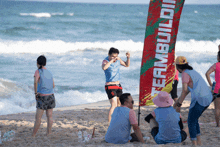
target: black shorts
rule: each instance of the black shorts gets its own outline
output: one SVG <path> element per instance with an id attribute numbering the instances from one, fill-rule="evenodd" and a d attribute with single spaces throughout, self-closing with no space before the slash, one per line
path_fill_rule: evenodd
<path id="1" fill-rule="evenodd" d="M 56 108 L 55 107 L 55 98 L 53 93 L 52 95 L 44 96 L 38 96 L 36 108 L 45 110 L 50 109 Z"/>
<path id="2" fill-rule="evenodd" d="M 172 85 L 172 89 L 170 93 L 172 98 L 172 99 L 177 98 L 178 98 L 177 91 L 178 80 L 174 80 Z"/>
<path id="3" fill-rule="evenodd" d="M 153 137 L 154 138 L 155 138 L 159 131 L 159 127 L 154 127 L 153 129 L 152 127 L 151 134 Z M 180 134 L 181 132 L 181 138 L 182 138 L 181 142 L 184 142 L 182 141 L 186 140 L 187 136 L 186 132 L 182 130 L 181 130 Z"/>
<path id="4" fill-rule="evenodd" d="M 122 93 L 122 89 L 121 84 L 115 84 L 111 85 L 105 85 L 105 89 L 109 99 L 111 99 L 116 96 L 119 97 L 121 96 L 123 92 Z"/>

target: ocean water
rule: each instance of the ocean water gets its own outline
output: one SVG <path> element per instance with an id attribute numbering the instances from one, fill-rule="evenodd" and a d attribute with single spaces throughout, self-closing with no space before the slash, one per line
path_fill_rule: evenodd
<path id="1" fill-rule="evenodd" d="M 129 68 L 121 67 L 121 83 L 125 92 L 129 92 L 133 95 L 139 94 L 139 79 L 142 54 L 145 30 L 147 19 L 148 5 L 120 4 L 100 4 L 78 3 L 27 2 L 17 1 L 0 1 L 0 103 L 0 115 L 32 111 L 36 110 L 35 106 L 36 104 L 33 91 L 34 73 L 37 69 L 36 60 L 39 55 L 44 54 L 47 58 L 47 68 L 54 74 L 55 88 L 55 94 L 57 107 L 62 107 L 95 102 L 108 99 L 104 89 L 105 79 L 104 73 L 101 67 L 102 61 L 107 55 L 110 47 L 117 47 L 120 51 L 119 57 L 126 61 L 125 54 L 128 50 L 131 54 L 131 64 Z M 205 73 L 212 64 L 216 62 L 217 47 L 220 42 L 220 14 L 219 16 L 220 5 L 185 5 L 182 12 L 176 46 L 176 54 L 186 56 L 190 64 L 205 78 Z M 181 87 L 180 83 L 177 87 Z M 214 78 L 212 73 L 212 79 Z"/>

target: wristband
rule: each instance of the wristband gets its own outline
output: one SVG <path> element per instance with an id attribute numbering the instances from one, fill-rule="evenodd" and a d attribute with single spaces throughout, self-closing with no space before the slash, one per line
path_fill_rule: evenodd
<path id="1" fill-rule="evenodd" d="M 182 104 L 178 102 L 177 101 L 177 105 L 176 103 L 177 107 L 181 107 Z"/>

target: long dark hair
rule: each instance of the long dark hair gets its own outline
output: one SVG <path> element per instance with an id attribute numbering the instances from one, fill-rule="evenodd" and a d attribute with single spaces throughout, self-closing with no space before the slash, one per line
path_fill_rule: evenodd
<path id="1" fill-rule="evenodd" d="M 220 51 L 218 51 L 218 57 L 220 60 Z M 220 62 L 220 61 L 219 60 L 219 62 Z"/>
<path id="2" fill-rule="evenodd" d="M 182 70 L 189 69 L 189 70 L 193 70 L 193 66 L 192 68 L 189 64 L 188 66 L 188 63 L 184 64 L 180 65 L 182 64 L 176 64 L 176 67 Z"/>
<path id="3" fill-rule="evenodd" d="M 37 58 L 37 62 L 40 66 L 39 69 L 42 69 L 42 66 L 46 66 L 46 57 L 43 55 L 42 55 Z"/>

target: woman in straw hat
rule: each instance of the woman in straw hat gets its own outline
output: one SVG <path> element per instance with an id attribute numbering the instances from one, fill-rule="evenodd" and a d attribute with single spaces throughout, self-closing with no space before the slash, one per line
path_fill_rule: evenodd
<path id="1" fill-rule="evenodd" d="M 187 59 L 183 56 L 178 56 L 175 62 L 176 62 L 176 67 L 179 72 L 182 73 L 182 92 L 178 100 L 175 102 L 174 107 L 178 113 L 179 111 L 180 113 L 180 108 L 182 104 L 182 103 L 189 92 L 191 92 L 191 102 L 189 110 L 188 119 L 187 121 L 188 123 L 189 132 L 191 140 L 194 146 L 195 145 L 201 145 L 200 130 L 199 124 L 198 121 L 199 118 L 202 114 L 205 111 L 212 101 L 213 97 L 211 92 L 207 84 L 200 74 L 194 70 L 193 69 L 190 65 L 188 65 Z"/>
<path id="2" fill-rule="evenodd" d="M 174 108 L 172 107 L 173 101 L 170 97 L 168 93 L 164 91 L 161 91 L 153 100 L 154 104 L 158 106 L 152 113 L 145 117 L 145 119 L 150 125 L 151 129 L 152 127 L 151 134 L 157 144 L 176 143 L 180 143 L 184 141 L 187 137 L 187 135 L 185 131 L 183 131 L 183 126 L 182 121 L 180 117 L 180 113 L 176 112 Z"/>

